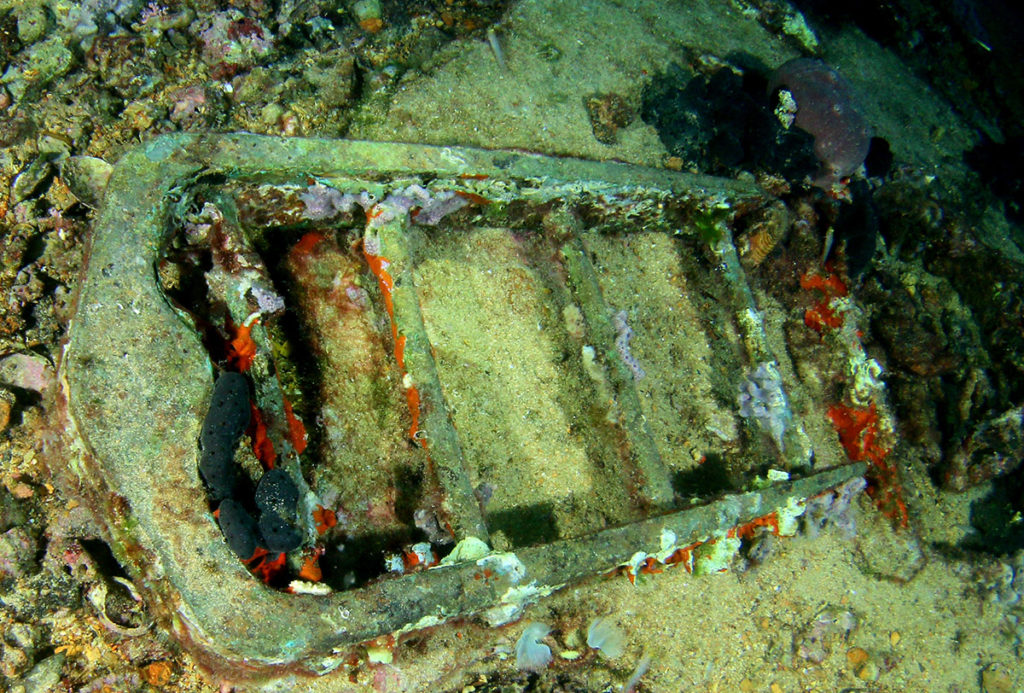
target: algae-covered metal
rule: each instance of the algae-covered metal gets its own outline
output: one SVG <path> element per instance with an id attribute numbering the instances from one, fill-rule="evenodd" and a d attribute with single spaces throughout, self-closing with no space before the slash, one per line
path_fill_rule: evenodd
<path id="1" fill-rule="evenodd" d="M 765 194 L 750 184 L 620 164 L 551 158 L 515 152 L 383 143 L 172 134 L 134 149 L 115 167 L 91 240 L 86 270 L 60 372 L 74 457 L 70 463 L 81 491 L 102 519 L 113 548 L 179 638 L 210 666 L 240 676 L 332 669 L 348 645 L 477 613 L 496 624 L 517 617 L 524 605 L 570 582 L 645 559 L 682 562 L 692 548 L 761 518 L 792 517 L 802 501 L 863 472 L 863 464 L 810 472 L 843 461 L 834 439 L 808 432 L 796 411 L 778 445 L 732 411 L 743 374 L 780 356 L 771 352 L 725 224 L 729 217 L 766 204 Z M 310 463 L 297 446 L 282 442 L 280 465 L 296 481 L 307 547 L 316 542 L 311 515 L 317 497 L 374 497 L 359 514 L 365 524 L 401 521 L 379 471 L 389 456 L 354 426 L 335 437 L 346 421 L 337 408 L 372 409 L 376 425 L 402 419 L 407 428 L 383 426 L 379 440 L 396 440 L 394 456 L 419 456 L 425 490 L 420 498 L 455 544 L 444 561 L 428 570 L 376 577 L 351 588 L 300 595 L 262 585 L 233 555 L 219 532 L 199 470 L 201 426 L 210 406 L 216 362 L 193 322 L 166 295 L 157 276 L 170 239 L 201 198 L 217 207 L 229 240 L 235 227 L 318 229 L 319 236 L 301 241 L 303 251 L 325 237 L 323 229 L 343 216 L 342 194 L 362 197 L 367 209 L 361 257 L 331 239 L 314 255 L 288 251 L 284 267 L 307 283 L 289 293 L 288 308 L 303 311 L 317 382 L 305 409 L 319 451 Z M 229 321 L 252 330 L 254 400 L 282 422 L 292 413 L 279 381 L 295 356 L 274 352 L 271 324 L 281 305 L 247 317 L 253 292 L 224 290 L 207 277 Z M 801 471 L 805 478 L 680 509 L 680 481 L 702 452 Z M 665 292 L 674 299 L 646 304 L 665 311 L 674 335 L 711 351 L 694 361 L 665 338 L 644 346 L 652 363 L 643 382 L 631 375 L 610 317 L 615 308 L 644 291 Z M 385 306 L 389 328 L 382 336 L 364 314 L 368 295 L 354 279 L 347 299 L 331 292 L 353 272 L 374 280 L 372 299 Z M 415 225 L 410 198 L 440 219 L 441 204 L 464 208 L 458 229 L 427 234 Z M 359 364 L 359 375 L 340 372 L 362 330 L 387 358 Z M 516 531 L 537 517 L 543 507 L 552 528 L 533 542 L 516 540 Z M 541 345 L 529 361 L 499 351 L 525 339 Z M 494 343 L 474 358 L 458 350 L 478 337 Z M 711 217 L 722 228 L 711 241 L 692 230 Z M 338 208 L 317 209 L 309 196 L 331 191 Z M 278 267 L 253 256 L 245 271 L 272 274 Z M 530 371 L 525 389 L 497 367 Z M 789 370 L 784 368 L 789 395 L 808 409 Z M 638 258 L 632 270 L 616 273 L 624 251 Z M 491 304 L 480 298 L 496 284 L 505 299 Z M 510 311 L 507 320 L 484 320 L 483 311 Z M 517 439 L 503 459 L 488 459 L 511 438 Z M 362 465 L 344 461 L 356 453 L 379 462 Z M 473 268 L 451 275 L 452 257 Z M 366 404 L 348 401 L 365 384 Z M 584 500 L 583 486 L 605 501 Z M 512 494 L 515 478 L 533 478 Z M 213 260 L 224 274 L 241 270 Z M 521 416 L 502 418 L 522 403 Z M 660 348 L 674 356 L 654 362 Z M 349 230 L 364 223 L 348 216 Z M 449 282 L 463 293 L 445 294 Z"/>

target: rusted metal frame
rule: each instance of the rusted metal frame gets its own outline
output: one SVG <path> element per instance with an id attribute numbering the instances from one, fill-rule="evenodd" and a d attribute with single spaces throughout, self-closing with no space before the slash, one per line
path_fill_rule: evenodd
<path id="1" fill-rule="evenodd" d="M 777 483 L 762 490 L 728 496 L 682 510 L 594 533 L 502 554 L 492 554 L 369 585 L 358 595 L 344 592 L 322 603 L 323 609 L 312 629 L 325 639 L 315 645 L 326 648 L 363 641 L 381 633 L 421 628 L 460 616 L 480 614 L 494 626 L 519 617 L 526 605 L 575 581 L 602 574 L 625 565 L 639 553 L 651 557 L 671 553 L 672 546 L 665 543 L 668 537 L 677 549 L 725 536 L 730 530 L 785 509 L 799 508 L 805 501 L 866 473 L 866 463 L 857 462 L 826 470 L 796 480 Z M 332 635 L 323 634 L 323 623 L 337 628 Z M 368 614 L 364 607 L 377 604 Z"/>
<path id="2" fill-rule="evenodd" d="M 158 138 L 130 152 L 116 168 L 97 221 L 61 374 L 68 410 L 83 442 L 74 448 L 85 458 L 70 467 L 82 473 L 81 483 L 100 487 L 116 554 L 135 574 L 180 639 L 199 649 L 202 659 L 212 666 L 233 666 L 252 672 L 288 667 L 322 671 L 338 664 L 335 650 L 393 630 L 422 627 L 501 604 L 512 583 L 512 576 L 480 581 L 477 560 L 384 580 L 353 591 L 322 596 L 282 594 L 259 585 L 231 555 L 200 498 L 195 439 L 209 400 L 212 367 L 194 330 L 177 316 L 156 285 L 154 269 L 171 209 L 186 206 L 188 190 L 205 173 L 246 180 L 303 183 L 309 175 L 380 179 L 396 175 L 479 176 L 509 179 L 520 198 L 540 201 L 592 195 L 626 210 L 631 200 L 656 212 L 646 194 L 712 203 L 763 196 L 753 185 L 617 164 L 553 159 L 528 154 L 380 143 L 285 140 L 247 135 L 215 136 L 174 135 Z M 638 524 L 521 552 L 525 580 L 536 597 L 562 584 L 626 560 L 636 550 L 655 552 L 661 547 L 644 544 L 660 526 L 655 518 Z M 748 514 L 724 511 L 737 505 L 729 498 L 724 503 L 669 516 L 695 536 L 716 531 L 725 520 L 747 521 Z M 817 477 L 740 502 L 741 509 L 768 511 L 768 493 L 811 495 L 863 471 L 863 465 Z M 153 381 L 154 363 L 165 375 L 160 389 L 135 385 Z"/>

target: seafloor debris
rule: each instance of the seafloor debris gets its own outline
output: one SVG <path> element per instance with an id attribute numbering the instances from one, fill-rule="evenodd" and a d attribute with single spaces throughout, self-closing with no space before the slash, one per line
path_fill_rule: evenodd
<path id="1" fill-rule="evenodd" d="M 625 97 L 615 93 L 597 93 L 584 97 L 584 102 L 594 135 L 599 142 L 610 145 L 616 143 L 618 130 L 628 126 L 635 118 L 636 112 Z"/>

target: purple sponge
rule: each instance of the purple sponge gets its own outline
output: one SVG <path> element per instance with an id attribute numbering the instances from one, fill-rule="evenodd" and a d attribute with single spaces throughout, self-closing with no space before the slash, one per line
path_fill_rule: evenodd
<path id="1" fill-rule="evenodd" d="M 769 93 L 783 88 L 790 92 L 796 105 L 794 124 L 813 136 L 815 153 L 822 166 L 814 183 L 827 190 L 839 182 L 841 178 L 851 175 L 863 164 L 869 149 L 871 134 L 868 124 L 855 105 L 850 85 L 838 72 L 820 60 L 803 58 L 789 61 L 775 71 L 769 82 Z"/>

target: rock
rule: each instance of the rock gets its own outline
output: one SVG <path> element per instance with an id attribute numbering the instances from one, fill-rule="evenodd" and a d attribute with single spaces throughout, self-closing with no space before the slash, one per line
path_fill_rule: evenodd
<path id="1" fill-rule="evenodd" d="M 41 641 L 41 628 L 33 624 L 21 622 L 14 622 L 7 627 L 3 641 L 0 645 L 2 652 L 0 659 L 0 674 L 8 678 L 14 678 L 21 675 L 31 667 L 37 653 L 38 646 Z"/>
<path id="2" fill-rule="evenodd" d="M 50 160 L 44 157 L 37 157 L 17 175 L 12 185 L 10 195 L 11 203 L 15 205 L 42 192 L 51 179 L 53 172 L 53 166 Z"/>
<path id="3" fill-rule="evenodd" d="M 65 46 L 62 37 L 55 35 L 49 39 L 35 44 L 28 50 L 25 59 L 16 64 L 11 64 L 0 79 L 0 83 L 5 84 L 15 101 L 21 101 L 27 97 L 32 97 L 54 79 L 65 74 L 70 70 L 74 60 L 72 52 Z"/>
<path id="4" fill-rule="evenodd" d="M 5 489 L 0 488 L 0 532 L 6 531 L 14 526 L 22 524 L 26 521 L 27 517 L 25 510 L 25 504 Z"/>
<path id="5" fill-rule="evenodd" d="M 633 120 L 635 116 L 635 110 L 629 104 L 625 98 L 618 94 L 612 93 L 604 94 L 596 93 L 584 97 L 584 102 L 595 138 L 601 143 L 610 145 L 617 143 L 617 131 L 621 128 L 628 126 Z"/>
<path id="6" fill-rule="evenodd" d="M 0 535 L 0 577 L 18 578 L 35 572 L 39 569 L 36 557 L 38 550 L 38 542 L 28 531 L 21 527 L 15 527 Z"/>
<path id="7" fill-rule="evenodd" d="M 53 382 L 54 375 L 52 366 L 45 358 L 33 353 L 15 353 L 0 359 L 0 382 L 11 387 L 30 390 L 41 393 L 47 389 Z"/>
<path id="8" fill-rule="evenodd" d="M 48 28 L 48 24 L 46 11 L 42 3 L 27 3 L 15 11 L 17 19 L 17 31 L 19 40 L 26 45 L 33 44 L 44 37 Z"/>
<path id="9" fill-rule="evenodd" d="M 65 655 L 58 653 L 46 658 L 36 664 L 33 668 L 21 681 L 13 683 L 10 689 L 11 693 L 45 693 L 56 690 L 65 660 Z"/>
<path id="10" fill-rule="evenodd" d="M 113 168 L 111 164 L 99 158 L 87 156 L 73 156 L 61 162 L 60 169 L 61 177 L 75 196 L 83 203 L 93 208 L 97 207 L 101 201 Z"/>
<path id="11" fill-rule="evenodd" d="M 301 76 L 315 89 L 317 100 L 327 109 L 339 109 L 349 107 L 355 98 L 356 70 L 354 57 L 344 48 L 325 53 L 319 52 L 307 54 L 307 61 Z"/>

